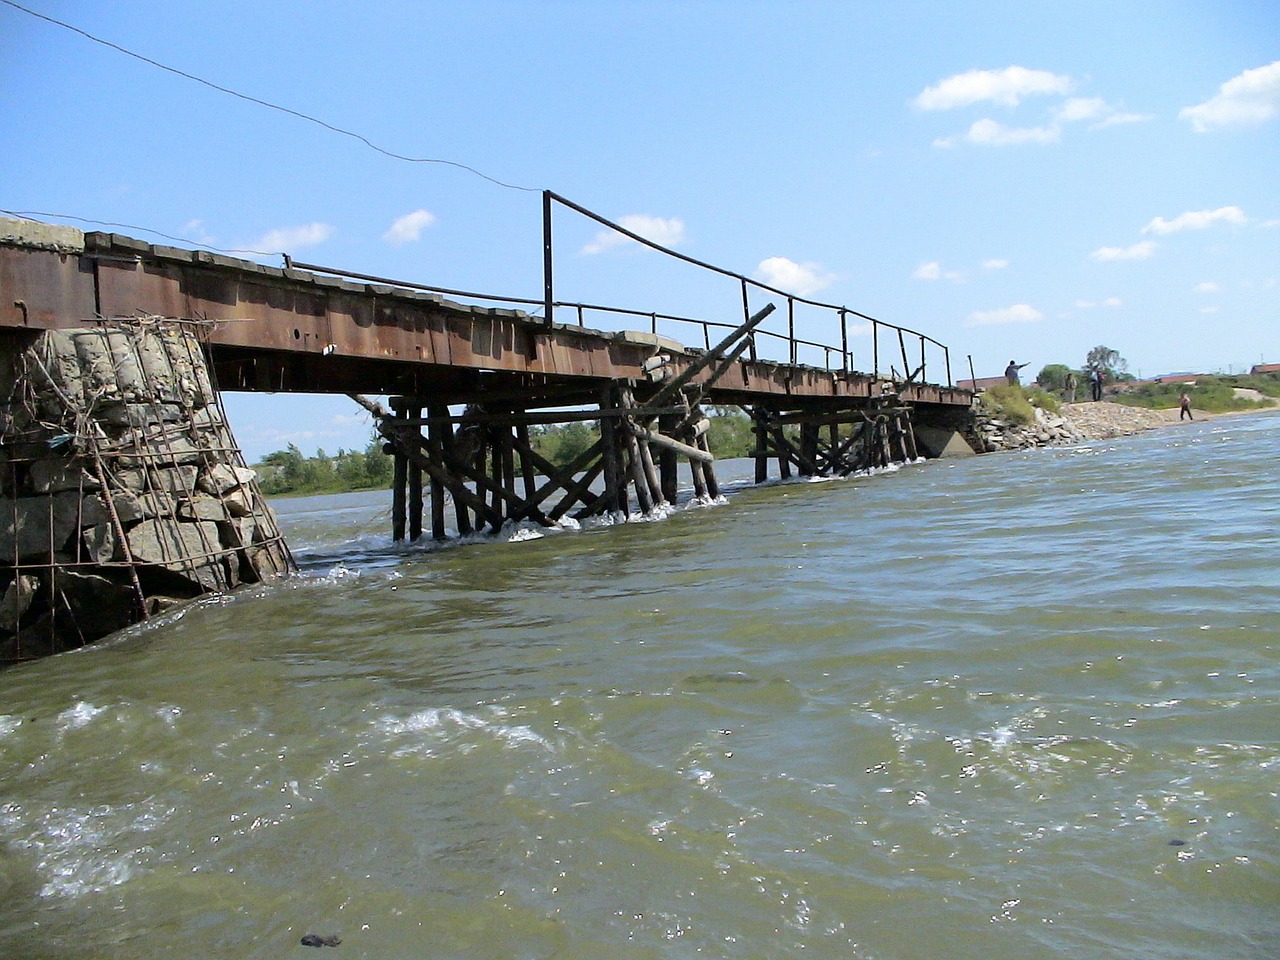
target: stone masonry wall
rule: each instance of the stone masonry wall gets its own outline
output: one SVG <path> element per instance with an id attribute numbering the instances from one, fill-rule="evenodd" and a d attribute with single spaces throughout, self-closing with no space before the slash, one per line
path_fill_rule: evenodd
<path id="1" fill-rule="evenodd" d="M 174 602 L 279 576 L 294 569 L 292 557 L 235 444 L 208 373 L 195 323 L 151 319 L 0 339 L 0 664 L 79 647 L 152 614 Z"/>

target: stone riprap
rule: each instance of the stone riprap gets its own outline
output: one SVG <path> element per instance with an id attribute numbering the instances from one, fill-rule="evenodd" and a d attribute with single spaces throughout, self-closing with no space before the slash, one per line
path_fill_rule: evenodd
<path id="1" fill-rule="evenodd" d="M 276 577 L 295 568 L 273 518 L 238 450 L 217 399 L 195 324 L 152 319 L 0 340 L 0 586 L 0 662 L 10 662 L 66 650 L 100 638 L 179 600 Z"/>

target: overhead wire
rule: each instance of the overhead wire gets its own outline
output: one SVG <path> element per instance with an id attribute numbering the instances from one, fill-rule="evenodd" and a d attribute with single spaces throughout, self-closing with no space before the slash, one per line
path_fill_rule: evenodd
<path id="1" fill-rule="evenodd" d="M 335 133 L 357 140 L 378 153 L 403 162 L 442 165 L 460 169 L 503 188 L 524 192 L 539 193 L 542 189 L 509 183 L 488 175 L 469 165 L 448 159 L 409 156 L 381 147 L 361 134 L 335 125 L 311 115 L 241 92 L 160 62 L 90 33 L 71 24 L 31 9 L 13 0 L 0 0 L 4 4 L 31 16 L 71 31 L 87 39 L 147 64 L 239 99 L 280 112 L 317 125 Z"/>

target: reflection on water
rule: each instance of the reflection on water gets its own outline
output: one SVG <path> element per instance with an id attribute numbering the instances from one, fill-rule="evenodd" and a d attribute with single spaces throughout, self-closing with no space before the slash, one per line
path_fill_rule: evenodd
<path id="1" fill-rule="evenodd" d="M 20 958 L 273 957 L 298 949 L 303 935 L 340 936 L 343 955 L 362 957 L 606 957 L 1073 958 L 1264 958 L 1280 953 L 1280 852 L 1276 842 L 1280 618 L 1279 417 L 1253 415 L 1079 447 L 916 465 L 890 475 L 819 484 L 733 485 L 728 502 L 650 522 L 452 548 L 390 544 L 385 503 L 375 494 L 276 502 L 281 521 L 308 573 L 292 582 L 208 600 L 100 646 L 5 672 L 0 707 L 0 956 Z"/>

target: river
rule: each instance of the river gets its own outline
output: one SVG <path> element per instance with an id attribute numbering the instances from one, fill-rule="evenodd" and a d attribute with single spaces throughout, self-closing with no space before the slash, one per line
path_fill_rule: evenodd
<path id="1" fill-rule="evenodd" d="M 288 582 L 207 600 L 95 646 L 0 673 L 0 957 L 16 960 L 307 957 L 303 936 L 340 937 L 334 958 L 836 958 L 860 960 L 1256 960 L 1280 956 L 1280 416 L 1250 414 L 1073 447 L 924 463 L 851 481 L 728 486 L 727 502 L 645 522 L 444 548 L 390 543 L 386 494 L 275 501 L 305 574 Z"/>

